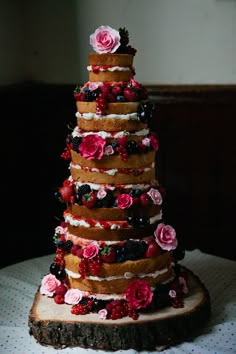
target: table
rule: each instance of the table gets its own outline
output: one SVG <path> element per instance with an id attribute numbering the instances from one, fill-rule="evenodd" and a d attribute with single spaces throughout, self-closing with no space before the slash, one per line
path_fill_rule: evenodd
<path id="1" fill-rule="evenodd" d="M 209 321 L 201 330 L 200 335 L 191 341 L 187 341 L 174 347 L 162 351 L 163 354 L 209 354 L 236 353 L 236 262 L 204 253 L 198 250 L 187 251 L 184 260 L 180 262 L 195 273 L 205 285 L 211 296 L 212 315 Z M 28 353 L 35 354 L 45 354 L 49 353 L 66 354 L 74 353 L 81 354 L 96 354 L 109 353 L 98 350 L 76 348 L 56 349 L 49 347 L 42 346 L 35 341 L 34 337 L 29 335 L 28 320 L 29 311 L 33 303 L 35 294 L 43 276 L 49 272 L 49 267 L 52 262 L 54 254 L 31 259 L 0 269 L 0 354 L 24 354 Z M 115 354 L 140 354 L 133 350 L 121 350 L 112 353 Z M 149 352 L 141 352 L 144 354 Z"/>

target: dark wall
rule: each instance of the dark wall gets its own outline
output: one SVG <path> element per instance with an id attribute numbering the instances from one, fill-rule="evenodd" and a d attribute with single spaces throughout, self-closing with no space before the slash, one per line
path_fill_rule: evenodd
<path id="1" fill-rule="evenodd" d="M 235 142 L 236 88 L 223 88 L 216 90 L 211 87 L 202 89 L 194 87 L 184 90 L 177 87 L 165 88 L 158 86 L 148 88 L 151 97 L 157 105 L 157 111 L 152 126 L 158 133 L 160 148 L 157 157 L 157 170 L 158 176 L 167 193 L 164 208 L 165 219 L 175 227 L 178 233 L 178 237 L 188 249 L 199 248 L 207 252 L 230 258 L 235 259 L 233 245 L 235 236 L 234 216 L 236 195 L 234 183 L 236 178 L 235 167 L 236 146 Z M 54 193 L 69 174 L 68 165 L 60 156 L 64 149 L 69 124 L 75 124 L 75 103 L 73 97 L 73 86 L 35 85 L 3 88 L 0 92 L 1 115 L 2 167 L 2 186 L 1 190 L 3 214 L 2 221 L 2 253 L 0 259 L 0 266 L 43 255 L 54 253 L 53 237 L 54 229 L 61 217 L 63 208 L 54 197 Z"/>

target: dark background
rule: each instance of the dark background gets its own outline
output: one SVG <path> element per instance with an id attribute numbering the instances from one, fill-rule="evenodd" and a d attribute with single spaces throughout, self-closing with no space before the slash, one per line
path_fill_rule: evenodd
<path id="1" fill-rule="evenodd" d="M 160 149 L 157 155 L 157 175 L 167 194 L 164 206 L 165 221 L 175 227 L 178 238 L 188 251 L 197 248 L 208 253 L 236 260 L 235 243 L 235 203 L 236 199 L 235 184 L 236 176 L 235 167 L 236 145 L 235 141 L 236 115 L 236 86 L 149 86 L 148 88 L 151 99 L 156 103 L 157 109 L 151 128 L 158 133 Z M 28 83 L 23 85 L 2 88 L 0 92 L 2 157 L 1 166 L 2 183 L 1 194 L 3 215 L 2 220 L 0 267 L 24 260 L 56 252 L 53 243 L 54 230 L 62 216 L 63 206 L 54 198 L 54 193 L 69 174 L 68 161 L 64 161 L 60 156 L 64 149 L 66 136 L 68 132 L 68 124 L 74 124 L 76 108 L 73 96 L 73 86 L 44 85 Z"/>

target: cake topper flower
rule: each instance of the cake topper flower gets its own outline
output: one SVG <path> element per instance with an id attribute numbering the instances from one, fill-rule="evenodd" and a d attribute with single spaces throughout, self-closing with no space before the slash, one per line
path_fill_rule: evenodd
<path id="1" fill-rule="evenodd" d="M 104 154 L 105 144 L 106 146 L 106 140 L 96 134 L 90 134 L 84 137 L 83 138 L 81 143 L 79 146 L 79 150 L 81 154 L 81 156 L 88 160 L 96 159 L 100 160 Z"/>
<path id="2" fill-rule="evenodd" d="M 101 26 L 96 29 L 94 33 L 90 35 L 90 43 L 95 51 L 100 54 L 105 53 L 113 53 L 117 50 L 120 45 L 120 36 L 119 31 L 118 31 L 114 29 L 109 26 Z"/>
<path id="3" fill-rule="evenodd" d="M 145 308 L 152 302 L 153 294 L 153 293 L 150 286 L 146 281 L 142 280 L 133 280 L 128 286 L 126 290 L 126 299 L 132 308 L 135 309 Z"/>

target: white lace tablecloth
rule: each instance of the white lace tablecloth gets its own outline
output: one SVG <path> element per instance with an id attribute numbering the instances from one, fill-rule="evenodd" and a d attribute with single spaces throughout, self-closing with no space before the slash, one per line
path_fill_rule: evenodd
<path id="1" fill-rule="evenodd" d="M 201 330 L 201 334 L 192 341 L 188 341 L 176 346 L 163 351 L 162 353 L 169 354 L 207 354 L 236 353 L 236 262 L 222 258 L 206 254 L 198 250 L 187 251 L 185 258 L 181 263 L 194 272 L 201 279 L 210 293 L 212 309 L 212 315 L 210 320 Z M 49 255 L 29 260 L 0 269 L 0 354 L 24 354 L 28 353 L 35 354 L 53 353 L 64 354 L 74 353 L 83 354 L 96 354 L 107 353 L 100 350 L 85 349 L 79 348 L 69 348 L 60 350 L 43 346 L 37 343 L 33 336 L 29 336 L 28 319 L 29 312 L 32 305 L 37 288 L 40 283 L 43 276 L 49 272 L 49 267 L 53 259 L 53 255 Z M 113 354 L 136 354 L 134 350 L 120 351 L 113 352 Z M 148 352 L 141 352 L 144 354 Z"/>

